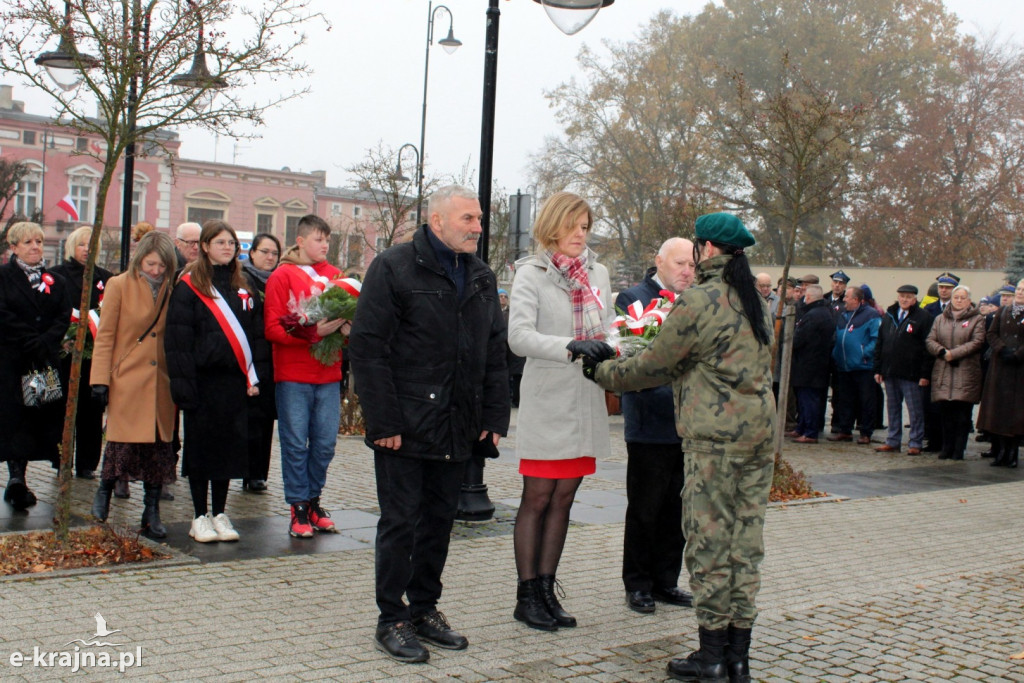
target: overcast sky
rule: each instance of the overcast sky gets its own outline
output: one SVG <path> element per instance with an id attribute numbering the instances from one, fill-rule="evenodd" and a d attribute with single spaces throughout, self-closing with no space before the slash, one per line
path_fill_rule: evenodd
<path id="1" fill-rule="evenodd" d="M 218 140 L 203 132 L 182 130 L 182 157 L 198 159 L 237 163 L 261 167 L 327 171 L 330 186 L 351 184 L 343 168 L 357 162 L 380 140 L 396 149 L 404 143 L 419 145 L 428 0 L 316 0 L 333 25 L 329 33 L 320 24 L 309 26 L 309 42 L 302 56 L 312 66 L 311 95 L 270 112 L 259 140 Z M 599 13 L 592 23 L 575 36 L 565 36 L 550 22 L 541 6 L 531 0 L 502 0 L 501 9 L 493 178 L 511 192 L 528 187 L 528 156 L 541 147 L 545 136 L 559 132 L 543 93 L 578 74 L 575 57 L 583 43 L 600 50 L 601 40 L 628 41 L 660 10 L 667 9 L 684 15 L 700 12 L 705 0 L 619 0 Z M 456 174 L 468 163 L 475 184 L 480 142 L 486 0 L 443 0 L 454 16 L 454 33 L 464 44 L 451 56 L 436 44 L 431 48 L 426 145 L 428 172 Z M 960 16 L 969 32 L 999 31 L 1003 38 L 1024 36 L 1024 0 L 947 0 L 946 5 Z M 16 98 L 28 100 L 30 112 L 43 113 L 49 106 L 45 99 L 32 97 L 19 86 Z M 435 41 L 447 35 L 448 21 L 443 11 L 438 11 Z M 405 164 L 414 164 L 412 153 Z"/>

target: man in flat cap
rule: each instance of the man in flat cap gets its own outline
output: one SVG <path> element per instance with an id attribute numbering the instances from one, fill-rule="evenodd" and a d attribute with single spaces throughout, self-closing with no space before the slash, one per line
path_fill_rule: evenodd
<path id="1" fill-rule="evenodd" d="M 918 287 L 907 284 L 897 288 L 897 302 L 888 308 L 881 322 L 874 360 L 874 380 L 885 387 L 888 425 L 888 432 L 885 444 L 876 448 L 876 452 L 899 452 L 901 448 L 904 400 L 910 417 L 907 455 L 919 455 L 922 451 L 925 433 L 924 412 L 924 395 L 920 387 L 928 387 L 934 358 L 926 351 L 925 342 L 933 321 L 931 315 L 917 305 Z"/>

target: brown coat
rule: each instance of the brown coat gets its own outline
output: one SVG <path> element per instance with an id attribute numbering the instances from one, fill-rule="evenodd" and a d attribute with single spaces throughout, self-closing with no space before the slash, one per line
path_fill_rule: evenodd
<path id="1" fill-rule="evenodd" d="M 992 351 L 979 414 L 978 427 L 995 434 L 1005 436 L 1024 436 L 1024 316 L 1013 317 L 1012 306 L 1004 306 L 995 314 L 988 332 L 988 340 Z M 1012 353 L 1012 358 L 1003 357 Z"/>
<path id="2" fill-rule="evenodd" d="M 927 351 L 936 358 L 931 377 L 931 401 L 963 401 L 976 404 L 981 397 L 982 374 L 980 361 L 985 339 L 985 320 L 974 304 L 960 313 L 954 313 L 952 306 L 948 306 L 935 320 L 926 341 Z M 952 353 L 952 362 L 945 361 L 940 355 L 947 349 Z"/>
<path id="3" fill-rule="evenodd" d="M 108 424 L 106 434 L 109 441 L 128 443 L 153 443 L 158 432 L 160 441 L 171 442 L 176 408 L 171 397 L 164 347 L 167 305 L 163 306 L 157 323 L 140 344 L 138 337 L 150 326 L 157 314 L 157 308 L 164 299 L 171 279 L 169 274 L 154 303 L 150 287 L 142 277 L 123 273 L 107 281 L 92 362 L 91 385 L 109 385 Z"/>

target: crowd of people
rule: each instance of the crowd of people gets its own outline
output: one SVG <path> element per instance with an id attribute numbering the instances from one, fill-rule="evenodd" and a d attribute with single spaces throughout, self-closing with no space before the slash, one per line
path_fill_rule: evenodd
<path id="1" fill-rule="evenodd" d="M 75 473 L 98 482 L 91 513 L 100 521 L 108 519 L 112 498 L 129 496 L 128 481 L 143 482 L 142 533 L 164 539 L 159 505 L 180 472 L 188 480 L 194 512 L 189 534 L 198 543 L 240 540 L 228 513 L 229 481 L 238 478 L 252 494 L 266 491 L 274 422 L 278 423 L 284 498 L 290 509 L 288 533 L 297 539 L 337 530 L 321 499 L 334 453 L 340 418 L 341 358 L 325 361 L 310 350 L 335 332 L 347 338 L 346 354 L 365 419 L 365 444 L 372 450 L 380 514 L 375 555 L 376 648 L 400 662 L 424 662 L 430 657 L 424 643 L 459 651 L 470 643 L 438 609 L 451 532 L 467 461 L 474 456 L 496 457 L 514 403 L 519 407 L 516 448 L 523 487 L 513 537 L 517 583 L 512 618 L 544 632 L 575 627 L 558 576 L 573 500 L 582 482 L 611 451 L 605 391 L 621 393 L 628 464 L 622 574 L 626 607 L 643 615 L 655 612 L 658 603 L 695 608 L 700 649 L 668 664 L 668 675 L 680 680 L 750 681 L 749 658 L 777 427 L 799 444 L 818 443 L 831 391 L 834 415 L 828 440 L 867 443 L 884 420 L 889 427 L 881 453 L 902 450 L 904 403 L 911 419 L 906 454 L 937 450 L 940 458 L 963 459 L 977 403 L 979 438 L 990 439 L 994 466 L 1016 467 L 1024 422 L 1024 280 L 974 305 L 969 288 L 948 271 L 936 279 L 934 296 L 920 302 L 914 284 L 898 287 L 894 304 L 882 310 L 868 285 L 852 286 L 844 271 L 832 272 L 828 294 L 814 275 L 778 284 L 752 272 L 745 253 L 755 239 L 737 217 L 719 212 L 697 218 L 692 241 L 677 236 L 662 244 L 642 282 L 613 298 L 608 271 L 587 244 L 595 216 L 584 199 L 566 191 L 550 196 L 532 228 L 537 252 L 517 262 L 510 293 L 476 254 L 483 214 L 475 191 L 450 185 L 430 196 L 426 221 L 410 239 L 375 257 L 360 288 L 355 316 L 309 321 L 296 317 L 296 304 L 341 283 L 342 273 L 327 260 L 331 228 L 317 215 L 303 216 L 287 249 L 272 235 L 257 235 L 244 259 L 238 234 L 223 220 L 179 225 L 175 239 L 144 224 L 137 225 L 129 267 L 119 276 L 97 268 L 89 282 L 84 279 L 91 229 L 85 226 L 68 235 L 65 264 L 47 268 L 40 225 L 18 222 L 8 232 L 11 260 L 0 268 L 0 410 L 0 457 L 11 473 L 3 498 L 18 510 L 37 503 L 26 478 L 27 461 L 57 462 L 64 408 L 60 400 L 32 405 L 20 391 L 25 375 L 51 367 L 67 386 L 70 323 L 90 326 L 76 426 Z M 609 334 L 616 309 L 673 301 L 657 336 L 634 356 L 618 356 Z M 790 398 L 785 425 L 775 425 L 781 365 L 773 351 L 780 342 L 793 348 Z M 796 309 L 793 340 L 774 339 L 773 318 L 785 314 L 782 297 Z M 690 591 L 677 585 L 684 564 Z"/>
<path id="2" fill-rule="evenodd" d="M 895 292 L 896 301 L 884 310 L 876 303 L 869 285 L 852 286 L 842 269 L 831 274 L 831 299 L 825 298 L 817 276 L 811 275 L 785 282 L 787 299 L 794 305 L 796 318 L 793 336 L 791 384 L 795 400 L 787 404 L 786 435 L 796 443 L 817 443 L 824 427 L 828 393 L 833 403 L 830 442 L 855 441 L 868 446 L 876 429 L 887 428 L 884 443 L 874 449 L 879 452 L 901 453 L 904 441 L 904 405 L 909 416 L 906 455 L 937 452 L 940 459 L 963 460 L 970 433 L 977 427 L 979 440 L 993 443 L 984 456 L 993 458 L 992 466 L 1017 467 L 1022 427 L 1017 408 L 1022 400 L 1018 373 L 1024 357 L 1021 321 L 1024 310 L 1024 281 L 1005 286 L 974 304 L 970 288 L 951 272 L 940 273 L 923 301 L 915 284 L 900 285 Z M 769 275 L 758 274 L 759 291 L 777 316 L 783 313 Z M 778 365 L 774 384 L 778 392 Z"/>

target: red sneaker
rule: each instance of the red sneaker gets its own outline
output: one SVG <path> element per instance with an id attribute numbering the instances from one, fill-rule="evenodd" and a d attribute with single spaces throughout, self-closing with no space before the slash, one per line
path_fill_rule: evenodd
<path id="1" fill-rule="evenodd" d="M 308 503 L 302 502 L 291 505 L 291 519 L 289 532 L 292 537 L 303 538 L 310 538 L 314 536 L 313 528 L 310 523 L 310 507 Z"/>
<path id="2" fill-rule="evenodd" d="M 320 506 L 320 498 L 316 497 L 311 499 L 309 506 L 309 519 L 312 526 L 316 531 L 331 533 L 337 533 L 336 525 L 330 518 L 330 514 Z"/>

